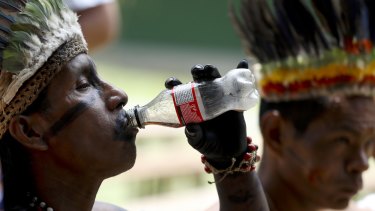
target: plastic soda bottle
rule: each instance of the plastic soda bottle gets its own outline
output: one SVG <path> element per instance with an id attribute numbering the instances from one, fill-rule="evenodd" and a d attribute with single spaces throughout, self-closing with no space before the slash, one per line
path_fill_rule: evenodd
<path id="1" fill-rule="evenodd" d="M 136 106 L 130 109 L 126 110 L 126 114 L 129 120 L 129 124 L 134 127 L 143 128 L 147 125 L 158 125 L 172 127 L 181 127 L 189 123 L 197 123 L 211 119 L 229 110 L 245 111 L 256 105 L 259 99 L 259 95 L 255 83 L 255 77 L 251 70 L 242 68 L 240 69 L 233 69 L 227 72 L 223 77 L 210 81 L 204 81 L 199 83 L 193 82 L 176 86 L 172 89 L 166 89 L 162 91 L 150 102 L 143 106 Z"/>

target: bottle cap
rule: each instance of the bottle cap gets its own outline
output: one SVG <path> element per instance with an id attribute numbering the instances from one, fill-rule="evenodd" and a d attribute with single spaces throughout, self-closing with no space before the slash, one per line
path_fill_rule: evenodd
<path id="1" fill-rule="evenodd" d="M 128 125 L 132 126 L 133 127 L 144 128 L 141 123 L 139 119 L 137 108 L 139 108 L 139 105 L 137 105 L 132 108 L 125 111 L 126 118 L 128 119 Z"/>

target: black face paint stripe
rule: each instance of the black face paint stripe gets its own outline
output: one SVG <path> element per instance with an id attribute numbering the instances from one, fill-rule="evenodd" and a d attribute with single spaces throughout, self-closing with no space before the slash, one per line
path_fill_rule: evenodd
<path id="1" fill-rule="evenodd" d="M 60 131 L 72 122 L 82 113 L 87 109 L 89 104 L 85 102 L 81 102 L 79 103 L 70 109 L 57 121 L 52 125 L 48 131 L 44 136 L 45 140 L 46 139 L 50 138 L 56 135 Z"/>
<path id="2" fill-rule="evenodd" d="M 125 132 L 124 126 L 125 122 L 124 120 L 126 117 L 125 118 L 125 113 L 123 110 L 116 119 L 115 122 L 116 123 L 115 126 L 114 130 L 115 130 L 114 140 L 125 140 L 129 139 Z"/>

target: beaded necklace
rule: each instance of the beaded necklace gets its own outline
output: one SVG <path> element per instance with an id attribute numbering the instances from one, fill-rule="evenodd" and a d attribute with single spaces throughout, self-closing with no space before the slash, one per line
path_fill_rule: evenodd
<path id="1" fill-rule="evenodd" d="M 47 204 L 37 197 L 35 196 L 31 196 L 31 194 L 29 193 L 27 194 L 30 199 L 31 203 L 30 201 L 29 205 L 31 208 L 35 208 L 38 211 L 51 211 L 55 210 L 53 208 L 48 206 Z"/>

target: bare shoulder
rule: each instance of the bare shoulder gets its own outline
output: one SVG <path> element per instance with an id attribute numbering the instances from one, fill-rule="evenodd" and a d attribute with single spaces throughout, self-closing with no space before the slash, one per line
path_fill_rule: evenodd
<path id="1" fill-rule="evenodd" d="M 96 201 L 94 204 L 92 211 L 126 211 L 126 209 L 120 207 L 115 205 L 103 202 Z"/>

